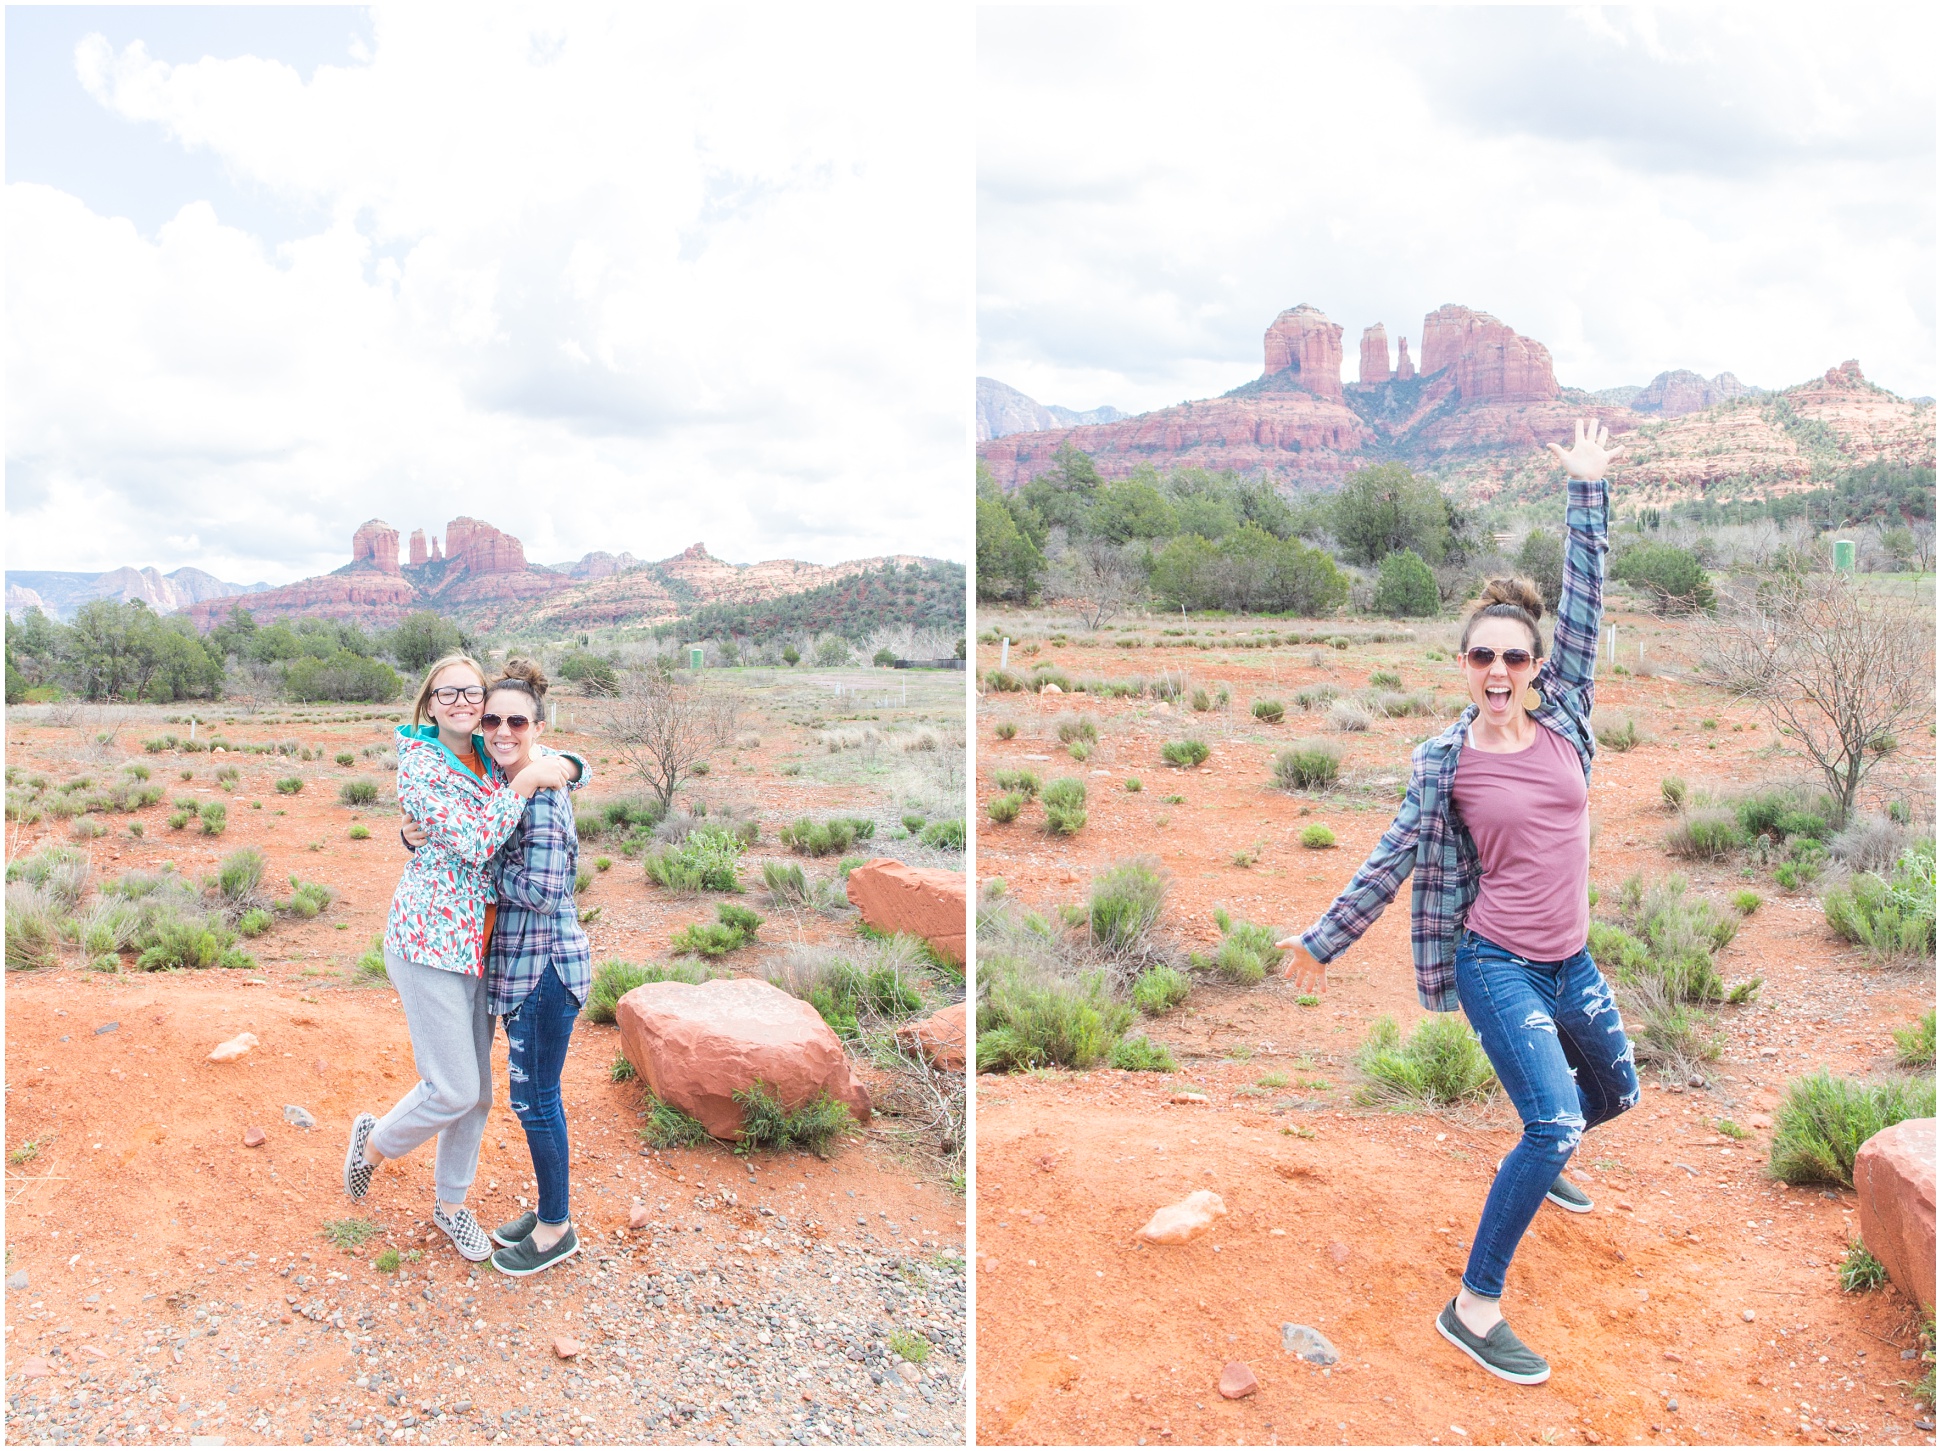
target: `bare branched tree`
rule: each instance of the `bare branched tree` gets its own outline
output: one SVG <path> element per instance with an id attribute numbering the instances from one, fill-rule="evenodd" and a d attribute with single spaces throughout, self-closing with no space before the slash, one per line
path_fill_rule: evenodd
<path id="1" fill-rule="evenodd" d="M 739 712 L 739 698 L 728 692 L 708 692 L 699 681 L 649 672 L 630 674 L 606 726 L 616 752 L 649 786 L 663 806 L 671 809 L 676 790 L 694 774 L 694 767 L 732 741 Z"/>
<path id="2" fill-rule="evenodd" d="M 1144 595 L 1147 579 L 1144 548 L 1135 542 L 1116 544 L 1102 538 L 1087 538 L 1067 549 L 1054 564 L 1050 578 L 1050 592 L 1078 604 L 1087 629 L 1097 629 Z"/>
<path id="3" fill-rule="evenodd" d="M 1715 682 L 1761 704 L 1782 736 L 1797 744 L 1822 772 L 1842 823 L 1850 817 L 1862 782 L 1903 729 L 1930 713 L 1933 700 L 1934 640 L 1931 620 L 1898 602 L 1870 597 L 1851 580 L 1837 575 L 1811 575 L 1775 581 L 1728 598 L 1703 635 L 1704 669 Z"/>

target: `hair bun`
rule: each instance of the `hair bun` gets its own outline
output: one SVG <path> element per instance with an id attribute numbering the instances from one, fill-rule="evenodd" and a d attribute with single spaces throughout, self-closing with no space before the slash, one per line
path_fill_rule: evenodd
<path id="1" fill-rule="evenodd" d="M 1482 606 L 1508 604 L 1526 611 L 1534 619 L 1540 619 L 1544 608 L 1541 593 L 1528 581 L 1511 578 L 1489 580 L 1482 593 Z"/>
<path id="2" fill-rule="evenodd" d="M 548 689 L 548 680 L 536 661 L 522 658 L 507 659 L 500 673 L 503 680 L 520 682 L 527 686 L 536 699 L 542 698 Z"/>

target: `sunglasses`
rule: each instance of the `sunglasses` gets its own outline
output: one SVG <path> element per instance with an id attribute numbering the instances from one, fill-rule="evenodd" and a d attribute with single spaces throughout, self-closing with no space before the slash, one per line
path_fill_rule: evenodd
<path id="1" fill-rule="evenodd" d="M 1466 653 L 1467 662 L 1477 669 L 1486 669 L 1494 663 L 1500 653 L 1490 647 L 1476 646 L 1469 649 Z M 1510 648 L 1500 652 L 1504 664 L 1510 669 L 1518 669 L 1528 666 L 1533 658 L 1531 651 L 1518 648 Z"/>
<path id="2" fill-rule="evenodd" d="M 449 706 L 462 699 L 468 704 L 480 704 L 486 695 L 482 686 L 469 686 L 467 687 L 443 687 L 433 690 L 432 696 L 438 703 Z"/>
<path id="3" fill-rule="evenodd" d="M 481 722 L 487 730 L 497 729 L 502 723 L 514 731 L 524 731 L 532 724 L 532 720 L 524 715 L 511 715 L 502 717 L 496 714 L 486 713 L 481 716 Z"/>

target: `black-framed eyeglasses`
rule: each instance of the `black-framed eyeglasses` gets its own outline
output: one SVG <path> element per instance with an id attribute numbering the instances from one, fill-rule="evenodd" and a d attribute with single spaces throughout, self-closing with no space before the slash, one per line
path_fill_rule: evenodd
<path id="1" fill-rule="evenodd" d="M 526 715 L 511 715 L 502 717 L 491 712 L 481 715 L 481 721 L 484 727 L 489 730 L 496 729 L 502 724 L 515 731 L 524 731 L 534 722 Z"/>
<path id="2" fill-rule="evenodd" d="M 1475 646 L 1466 651 L 1467 662 L 1477 669 L 1488 669 L 1495 661 L 1500 653 L 1491 647 Z M 1526 668 L 1532 661 L 1534 657 L 1530 651 L 1518 648 L 1510 648 L 1500 652 L 1503 662 L 1510 669 Z"/>
<path id="3" fill-rule="evenodd" d="M 484 700 L 485 692 L 482 686 L 469 686 L 465 687 L 442 687 L 433 689 L 432 696 L 438 703 L 449 706 L 462 700 L 470 704 L 479 704 Z"/>

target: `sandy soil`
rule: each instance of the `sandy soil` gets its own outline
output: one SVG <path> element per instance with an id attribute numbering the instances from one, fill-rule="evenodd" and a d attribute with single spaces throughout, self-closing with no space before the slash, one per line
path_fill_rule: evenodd
<path id="1" fill-rule="evenodd" d="M 54 777 L 113 775 L 123 758 L 143 760 L 173 795 L 227 800 L 229 828 L 220 838 L 166 829 L 167 804 L 108 821 L 115 833 L 89 844 L 97 879 L 168 860 L 193 877 L 245 843 L 267 853 L 272 882 L 295 872 L 339 889 L 332 910 L 253 941 L 258 970 L 143 974 L 61 969 L 8 976 L 6 1145 L 36 1150 L 7 1171 L 7 1439 L 69 1443 L 178 1441 L 188 1434 L 225 1435 L 230 1443 L 958 1440 L 964 1423 L 964 1209 L 941 1164 L 887 1115 L 838 1146 L 826 1163 L 799 1152 L 738 1159 L 722 1148 L 648 1153 L 639 1144 L 639 1086 L 609 1082 L 617 1031 L 581 1022 L 563 1083 L 575 1157 L 575 1213 L 587 1250 L 554 1272 L 517 1282 L 463 1261 L 433 1226 L 430 1146 L 380 1171 L 362 1206 L 342 1195 L 343 1133 L 357 1110 L 383 1111 L 415 1081 L 404 1018 L 387 986 L 360 985 L 352 966 L 381 928 L 401 862 L 386 771 L 264 756 L 143 754 L 162 712 L 138 711 L 113 745 L 91 744 L 106 716 L 58 729 L 21 712 L 8 722 L 8 764 Z M 895 821 L 885 780 L 815 750 L 812 729 L 856 709 L 775 698 L 754 747 L 732 752 L 705 784 L 713 802 L 739 801 L 769 818 L 756 859 L 775 853 L 773 825 L 796 814 L 864 808 Z M 712 900 L 674 898 L 645 885 L 638 865 L 617 854 L 581 899 L 605 910 L 590 931 L 596 959 L 664 957 L 674 928 L 712 914 Z M 471 1202 L 487 1227 L 519 1214 L 534 1192 L 523 1132 L 504 1102 L 504 1038 L 499 1039 L 497 1097 Z M 220 730 L 233 740 L 294 739 L 335 751 L 389 742 L 392 723 L 245 712 Z M 770 912 L 761 953 L 847 937 L 855 919 Z M 899 1374 L 883 1343 L 897 1329 L 923 1334 L 935 1349 L 921 1369 Z M 617 787 L 597 739 L 569 730 L 554 739 L 594 758 L 596 799 Z M 360 814 L 336 802 L 340 779 L 378 778 L 385 800 Z M 68 835 L 52 821 L 9 831 L 9 858 Z M 262 1041 L 237 1063 L 207 1062 L 215 1043 L 247 1028 Z M 324 1226 L 358 1216 L 376 1232 L 353 1250 L 333 1246 Z M 278 796 L 271 782 L 294 771 L 307 779 L 300 795 Z M 626 1230 L 634 1196 L 654 1214 L 646 1230 Z M 949 707 L 927 698 L 908 713 L 947 721 Z M 217 790 L 215 768 L 239 766 L 238 790 Z M 553 1353 L 556 1334 L 584 1343 L 571 1362 Z M 386 1248 L 404 1255 L 394 1275 L 373 1264 Z M 314 1130 L 286 1122 L 286 1104 L 309 1111 Z M 372 839 L 346 838 L 361 819 Z"/>
<path id="2" fill-rule="evenodd" d="M 1908 1443 L 1933 1440 L 1900 1382 L 1917 1377 L 1911 1304 L 1896 1291 L 1843 1295 L 1834 1274 L 1855 1222 L 1852 1193 L 1782 1188 L 1764 1174 L 1771 1111 L 1788 1079 L 1822 1065 L 1843 1073 L 1879 1072 L 1893 1061 L 1891 1031 L 1933 1002 L 1933 968 L 1884 970 L 1831 936 L 1811 896 L 1785 896 L 1761 873 L 1762 905 L 1718 958 L 1727 983 L 1764 976 L 1757 1002 L 1722 1015 L 1728 1042 L 1709 1089 L 1650 1083 L 1640 1108 L 1589 1135 L 1572 1166 L 1597 1208 L 1581 1218 L 1546 1205 L 1513 1263 L 1504 1308 L 1521 1335 L 1553 1362 L 1552 1380 L 1533 1389 L 1496 1382 L 1439 1339 L 1431 1320 L 1454 1291 L 1494 1165 L 1518 1134 L 1507 1105 L 1448 1117 L 1357 1108 L 1351 1059 L 1375 1015 L 1417 1021 L 1404 901 L 1335 965 L 1320 1004 L 1300 1006 L 1290 986 L 1198 986 L 1185 1008 L 1141 1027 L 1176 1051 L 1182 1074 L 1051 1073 L 978 1079 L 978 1441 L 988 1443 Z M 1004 878 L 1008 895 L 1041 911 L 1081 900 L 1092 871 L 1140 850 L 1155 851 L 1173 876 L 1166 923 L 1190 947 L 1217 942 L 1212 910 L 1291 929 L 1316 918 L 1388 824 L 1410 748 L 1435 722 L 1397 719 L 1347 737 L 1347 778 L 1335 792 L 1289 795 L 1267 785 L 1274 751 L 1324 728 L 1292 704 L 1298 687 L 1326 680 L 1352 692 L 1383 667 L 1456 703 L 1454 666 L 1424 660 L 1448 628 L 1350 650 L 1232 649 L 1231 640 L 1280 622 L 1236 621 L 1214 651 L 1181 648 L 1147 625 L 1140 649 L 1053 647 L 1031 621 L 1000 617 L 979 625 L 1013 635 L 1012 668 L 1050 659 L 1078 679 L 1186 670 L 1196 685 L 1228 684 L 1233 713 L 1200 715 L 1134 702 L 990 694 L 979 703 L 979 802 L 1003 766 L 1088 779 L 1091 819 L 1075 838 L 1046 837 L 1033 808 L 1010 827 L 980 823 L 979 879 Z M 1745 884 L 1736 864 L 1696 869 L 1662 855 L 1661 776 L 1721 789 L 1800 770 L 1754 714 L 1689 682 L 1628 676 L 1600 684 L 1600 702 L 1633 715 L 1646 740 L 1628 753 L 1601 752 L 1590 803 L 1598 825 L 1591 877 L 1608 894 L 1629 874 L 1684 871 L 1697 891 L 1721 901 Z M 1155 1209 L 1199 1187 L 1219 1191 L 1231 1213 L 1208 1235 L 1186 1247 L 1138 1246 L 1130 1236 Z M 1316 1326 L 1340 1349 L 1341 1364 L 1324 1372 L 1280 1350 L 1282 1324 Z M 1619 614 L 1620 639 L 1669 664 L 1686 648 L 1676 628 Z M 1876 784 L 1932 813 L 1929 762 L 1889 759 Z M 1100 746 L 1081 767 L 1062 754 L 1054 726 L 1078 712 L 1098 721 Z M 1158 746 L 1191 731 L 1214 746 L 1202 770 L 1165 768 Z M 1258 1394 L 1229 1403 L 1215 1389 L 1224 1363 L 1238 1359 L 1259 1377 Z M 1256 696 L 1287 701 L 1286 724 L 1263 727 L 1246 714 Z M 1337 849 L 1302 851 L 1297 832 L 1314 821 L 1334 829 Z M 1717 1133 L 1720 1117 L 1751 1131 L 1744 1142 Z"/>

